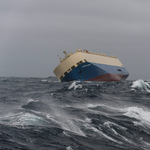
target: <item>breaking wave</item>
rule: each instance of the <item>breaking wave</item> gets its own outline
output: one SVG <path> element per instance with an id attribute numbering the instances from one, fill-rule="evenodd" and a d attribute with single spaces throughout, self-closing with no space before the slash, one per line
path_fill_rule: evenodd
<path id="1" fill-rule="evenodd" d="M 91 150 L 105 149 L 110 150 L 125 150 L 129 149 L 136 150 L 150 150 L 150 99 L 149 95 L 150 85 L 148 81 L 141 80 L 120 82 L 69 82 L 63 83 L 59 82 L 54 78 L 51 77 L 46 79 L 36 78 L 5 78 L 0 80 L 1 91 L 0 112 L 0 149 L 40 149 L 44 150 L 49 149 L 55 149 L 78 150 L 82 149 Z"/>
<path id="2" fill-rule="evenodd" d="M 125 111 L 124 115 L 129 117 L 132 118 L 137 119 L 132 122 L 136 125 L 138 125 L 145 126 L 149 128 L 150 128 L 150 112 L 146 111 L 141 108 L 137 107 L 130 107 L 125 109 L 126 113 Z"/>
<path id="3" fill-rule="evenodd" d="M 134 89 L 136 89 L 136 88 L 141 90 L 144 91 L 144 90 L 148 92 L 149 94 L 150 92 L 150 82 L 146 82 L 146 81 L 139 79 L 141 80 L 134 81 L 131 87 Z"/>

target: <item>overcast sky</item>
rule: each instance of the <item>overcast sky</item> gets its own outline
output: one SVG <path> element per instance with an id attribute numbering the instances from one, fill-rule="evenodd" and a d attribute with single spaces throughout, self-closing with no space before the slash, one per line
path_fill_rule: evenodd
<path id="1" fill-rule="evenodd" d="M 105 54 L 109 56 L 112 55 L 117 56 L 129 72 L 130 75 L 128 79 L 150 79 L 150 0 L 0 0 L 0 76 L 32 77 L 43 77 L 54 76 L 53 70 L 59 63 L 58 55 L 63 56 L 62 50 L 65 50 L 69 52 L 75 52 L 76 49 L 86 49 L 93 52 Z"/>

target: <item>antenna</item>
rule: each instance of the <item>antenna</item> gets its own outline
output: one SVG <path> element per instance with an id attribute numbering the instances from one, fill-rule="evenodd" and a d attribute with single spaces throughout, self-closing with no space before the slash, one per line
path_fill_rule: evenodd
<path id="1" fill-rule="evenodd" d="M 64 56 L 67 56 L 67 52 L 65 51 L 62 52 L 66 55 Z"/>
<path id="2" fill-rule="evenodd" d="M 60 61 L 62 60 L 60 56 L 58 54 L 57 56 L 59 57 Z"/>

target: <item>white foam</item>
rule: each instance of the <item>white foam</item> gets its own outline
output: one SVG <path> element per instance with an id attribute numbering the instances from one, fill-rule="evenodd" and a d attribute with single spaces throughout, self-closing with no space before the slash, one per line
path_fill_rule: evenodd
<path id="1" fill-rule="evenodd" d="M 134 142 L 126 138 L 122 135 L 119 134 L 114 128 L 114 127 L 118 129 L 116 130 L 123 130 L 124 132 L 128 129 L 126 128 L 121 126 L 113 122 L 107 121 L 109 122 L 105 122 L 104 125 L 105 126 L 109 129 L 116 135 L 127 142 L 130 143 L 134 144 Z"/>
<path id="2" fill-rule="evenodd" d="M 15 125 L 32 125 L 39 124 L 39 121 L 43 120 L 42 119 L 42 118 L 30 113 L 18 112 L 20 113 L 14 114 L 8 114 L 2 118 L 1 117 L 1 121 L 2 121 L 6 123 L 8 122 L 9 124 L 17 126 Z"/>
<path id="3" fill-rule="evenodd" d="M 42 82 L 47 82 L 49 80 L 44 79 L 42 80 L 40 81 Z"/>
<path id="4" fill-rule="evenodd" d="M 75 121 L 73 120 L 74 119 L 69 117 L 71 116 L 67 116 L 63 111 L 60 115 L 59 112 L 54 112 L 56 113 L 52 115 L 54 116 L 52 116 L 48 114 L 47 113 L 46 117 L 56 123 L 64 129 L 64 130 L 72 132 L 78 135 L 86 137 L 84 136 L 86 136 L 82 131 Z"/>
<path id="5" fill-rule="evenodd" d="M 86 93 L 88 90 L 89 89 L 85 89 Z"/>
<path id="6" fill-rule="evenodd" d="M 75 91 L 77 88 L 82 88 L 82 85 L 81 84 L 77 84 L 77 81 L 74 81 L 69 87 L 68 89 L 70 89 L 74 88 Z"/>
<path id="7" fill-rule="evenodd" d="M 39 124 L 39 120 L 43 120 L 41 118 L 35 115 L 28 113 L 23 114 L 25 113 L 21 113 L 20 115 L 16 117 L 17 120 L 13 122 L 13 125 L 30 125 Z"/>
<path id="8" fill-rule="evenodd" d="M 90 108 L 95 108 L 99 106 L 105 107 L 104 106 L 106 105 L 102 104 L 87 104 L 87 107 Z"/>
<path id="9" fill-rule="evenodd" d="M 111 140 L 109 141 L 113 141 L 113 142 L 121 144 L 123 142 L 120 142 L 112 138 L 106 134 L 96 128 L 91 126 L 92 125 L 86 125 L 86 127 L 92 130 L 105 138 Z"/>
<path id="10" fill-rule="evenodd" d="M 87 106 L 85 107 L 89 108 L 93 108 L 100 107 L 114 111 L 118 111 L 117 112 L 122 110 L 119 108 L 112 107 L 104 104 L 98 104 L 94 103 L 96 104 L 89 104 L 91 103 L 85 105 Z"/>
<path id="11" fill-rule="evenodd" d="M 63 134 L 69 137 L 70 137 L 69 133 L 65 131 L 63 131 Z"/>
<path id="12" fill-rule="evenodd" d="M 103 137 L 104 138 L 105 138 L 116 143 L 122 144 L 122 142 L 120 142 L 107 135 L 107 134 L 102 131 L 101 127 L 95 128 L 97 127 L 93 127 L 93 126 L 88 123 L 90 122 L 84 122 L 83 125 L 87 130 L 91 130 L 95 132 L 97 134 Z M 97 135 L 96 134 L 96 136 L 97 136 Z"/>
<path id="13" fill-rule="evenodd" d="M 64 130 L 70 131 L 75 133 L 81 136 L 84 136 L 85 138 L 85 135 L 81 130 L 79 126 L 72 120 L 66 119 L 68 120 L 63 119 L 60 123 L 60 124 Z"/>
<path id="14" fill-rule="evenodd" d="M 134 121 L 135 126 L 136 125 L 140 125 L 145 126 L 145 125 L 149 127 L 150 129 L 150 112 L 146 111 L 145 112 L 142 108 L 136 107 L 130 107 L 125 109 L 126 112 L 124 114 L 125 116 L 129 116 L 128 117 L 137 119 L 137 121 Z"/>
<path id="15" fill-rule="evenodd" d="M 105 122 L 104 125 L 111 129 L 115 135 L 118 135 L 118 133 L 111 127 L 110 122 Z"/>
<path id="16" fill-rule="evenodd" d="M 29 120 L 33 121 L 36 121 L 37 119 L 41 119 L 41 118 L 35 115 L 28 113 L 26 113 L 22 115 L 21 118 L 21 119 L 31 121 Z"/>
<path id="17" fill-rule="evenodd" d="M 50 80 L 42 79 L 41 82 L 52 82 Z"/>
<path id="18" fill-rule="evenodd" d="M 91 123 L 91 119 L 90 118 L 86 118 L 85 121 L 85 122 L 90 123 Z"/>
<path id="19" fill-rule="evenodd" d="M 54 83 L 61 82 L 59 81 L 54 81 Z"/>
<path id="20" fill-rule="evenodd" d="M 55 117 L 48 114 L 46 114 L 46 118 L 58 124 L 59 124 L 59 120 L 58 122 L 57 119 Z"/>
<path id="21" fill-rule="evenodd" d="M 138 88 L 142 90 L 147 90 L 145 91 L 150 92 L 150 86 L 149 82 L 145 82 L 141 79 L 138 80 L 133 82 L 131 87 L 134 88 Z"/>
<path id="22" fill-rule="evenodd" d="M 127 130 L 127 128 L 121 126 L 113 122 L 107 121 L 109 122 L 105 122 L 104 125 L 111 129 L 112 129 L 113 126 L 120 130 Z M 116 133 L 116 132 L 117 131 L 113 132 Z"/>
<path id="23" fill-rule="evenodd" d="M 74 150 L 69 146 L 65 148 L 67 149 L 65 150 Z"/>
<path id="24" fill-rule="evenodd" d="M 31 102 L 38 102 L 40 100 L 28 99 L 27 102 L 27 104 Z"/>

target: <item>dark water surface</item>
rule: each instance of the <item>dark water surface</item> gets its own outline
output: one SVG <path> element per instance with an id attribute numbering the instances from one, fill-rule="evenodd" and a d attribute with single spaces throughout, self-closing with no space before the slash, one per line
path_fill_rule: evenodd
<path id="1" fill-rule="evenodd" d="M 1 77 L 0 80 L 0 149 L 9 150 L 86 150 L 150 150 L 150 82 L 141 80 L 120 82 L 74 82 L 62 83 L 58 82 L 56 78 L 52 77 L 43 79 L 41 78 L 9 78 Z"/>

